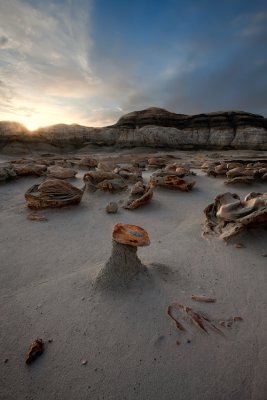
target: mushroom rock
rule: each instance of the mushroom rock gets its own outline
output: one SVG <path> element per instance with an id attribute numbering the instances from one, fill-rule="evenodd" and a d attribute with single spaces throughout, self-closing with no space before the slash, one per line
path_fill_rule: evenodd
<path id="1" fill-rule="evenodd" d="M 267 193 L 251 193 L 244 198 L 243 202 L 237 194 L 227 193 L 216 196 L 214 203 L 210 204 L 204 211 L 206 218 L 204 233 L 205 235 L 213 233 L 217 234 L 221 238 L 226 240 L 244 230 L 248 226 L 255 226 L 263 224 L 267 225 Z"/>
<path id="2" fill-rule="evenodd" d="M 63 207 L 68 205 L 72 205 L 79 204 L 81 200 L 83 194 L 83 190 L 81 190 L 67 182 L 63 181 L 59 179 L 48 179 L 42 183 L 33 185 L 25 194 L 25 198 L 27 202 L 28 207 L 35 209 L 51 207 Z"/>
<path id="3" fill-rule="evenodd" d="M 152 183 L 156 186 L 160 186 L 165 187 L 171 189 L 178 189 L 182 191 L 188 191 L 192 189 L 195 184 L 195 182 L 194 181 L 190 182 L 180 178 L 176 175 L 168 175 L 164 176 L 153 176 L 150 178 Z"/>
<path id="4" fill-rule="evenodd" d="M 64 179 L 73 178 L 75 177 L 77 173 L 78 172 L 71 168 L 67 168 L 57 165 L 53 166 L 51 166 L 47 168 L 47 173 L 48 177 L 51 177 L 60 179 Z"/>
<path id="5" fill-rule="evenodd" d="M 138 226 L 119 223 L 114 226 L 112 235 L 113 239 L 112 244 L 112 252 L 110 257 L 98 274 L 95 283 L 95 287 L 98 288 L 116 289 L 122 287 L 127 287 L 138 275 L 143 274 L 147 275 L 147 269 L 145 265 L 143 265 L 137 255 L 137 247 L 149 246 L 150 242 L 148 234 L 144 229 Z"/>
<path id="6" fill-rule="evenodd" d="M 135 209 L 150 202 L 153 196 L 154 183 L 149 183 L 146 188 L 143 194 L 141 194 L 137 199 L 135 195 L 131 194 L 129 198 L 123 206 L 123 208 L 128 209 Z"/>

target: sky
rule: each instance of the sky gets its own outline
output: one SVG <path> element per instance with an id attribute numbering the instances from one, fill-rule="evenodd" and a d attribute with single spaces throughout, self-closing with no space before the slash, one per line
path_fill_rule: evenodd
<path id="1" fill-rule="evenodd" d="M 121 115 L 136 110 L 140 110 L 150 107 L 161 107 L 173 112 L 187 114 L 231 110 L 242 110 L 267 116 L 267 2 L 259 0 L 130 0 L 0 0 L 0 120 L 20 121 L 29 129 L 60 123 L 76 123 L 88 126 L 105 126 L 115 123 Z"/>

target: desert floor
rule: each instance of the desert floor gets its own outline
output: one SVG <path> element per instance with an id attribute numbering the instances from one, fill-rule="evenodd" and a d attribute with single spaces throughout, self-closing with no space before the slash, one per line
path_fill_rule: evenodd
<path id="1" fill-rule="evenodd" d="M 81 205 L 40 211 L 48 220 L 44 222 L 27 220 L 27 216 L 31 211 L 26 208 L 24 193 L 32 184 L 43 179 L 27 177 L 0 185 L 1 234 L 0 239 L 1 258 L 0 305 L 1 324 L 0 335 L 0 400 L 66 400 L 104 399 L 109 400 L 136 399 L 171 400 L 267 400 L 267 256 L 267 228 L 252 229 L 235 238 L 227 245 L 215 237 L 202 239 L 203 209 L 220 193 L 231 191 L 242 196 L 252 191 L 267 192 L 267 184 L 225 186 L 222 178 L 208 177 L 197 168 L 196 187 L 188 193 L 157 188 L 150 204 L 131 211 L 120 208 L 117 214 L 106 214 L 105 207 L 108 202 L 127 198 L 127 193 L 110 194 L 101 192 L 85 193 Z M 110 254 L 112 244 L 111 235 L 113 225 L 118 222 L 135 224 L 147 229 L 152 244 L 138 250 L 139 257 L 149 268 L 149 278 L 137 280 L 127 289 L 116 292 L 96 292 L 92 285 L 95 276 Z M 211 331 L 207 334 L 181 318 L 186 328 L 186 332 L 178 332 L 173 321 L 166 314 L 167 306 L 174 302 L 185 304 L 202 311 L 217 322 L 235 316 L 242 316 L 243 321 L 237 322 L 230 328 L 223 328 L 224 336 Z M 40 337 L 45 341 L 45 352 L 30 366 L 25 364 L 25 353 L 33 340 Z M 218 299 L 215 304 L 197 303 L 191 300 L 191 294 L 203 294 Z M 186 160 L 201 157 L 191 152 L 172 153 Z M 84 170 L 71 182 L 81 188 Z M 247 152 L 229 152 L 229 157 L 247 157 Z M 236 248 L 235 243 L 244 243 L 245 248 Z M 267 153 L 261 152 L 256 155 L 266 159 Z M 152 170 L 143 174 L 147 179 Z M 3 156 L 2 160 L 16 158 Z M 204 152 L 203 159 L 210 154 Z"/>

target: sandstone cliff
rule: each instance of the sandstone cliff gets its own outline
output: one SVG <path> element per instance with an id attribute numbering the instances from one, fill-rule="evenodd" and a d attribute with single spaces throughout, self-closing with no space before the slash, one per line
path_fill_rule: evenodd
<path id="1" fill-rule="evenodd" d="M 44 128 L 29 133 L 26 128 L 19 124 L 10 122 L 0 122 L 0 149 L 11 143 L 22 143 L 32 148 L 50 145 L 57 148 L 66 149 L 80 148 L 90 144 L 102 146 L 133 147 L 144 146 L 183 149 L 250 149 L 267 150 L 267 119 L 261 116 L 241 111 L 218 112 L 195 115 L 176 114 L 160 108 L 150 108 L 145 110 L 132 112 L 121 117 L 117 123 L 109 127 L 97 128 L 91 128 L 79 125 L 66 125 L 62 124 Z"/>

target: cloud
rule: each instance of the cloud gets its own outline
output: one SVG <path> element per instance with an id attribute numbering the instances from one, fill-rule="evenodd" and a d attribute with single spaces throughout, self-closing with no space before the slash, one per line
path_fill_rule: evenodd
<path id="1" fill-rule="evenodd" d="M 188 114 L 230 109 L 242 109 L 266 115 L 267 65 L 266 45 L 267 39 L 267 12 L 258 10 L 253 13 L 243 13 L 231 20 L 219 19 L 214 23 L 214 14 L 208 14 L 199 7 L 193 12 L 199 17 L 200 25 L 190 25 L 185 21 L 183 30 L 163 36 L 158 25 L 145 46 L 129 44 L 130 37 L 118 28 L 120 35 L 114 41 L 114 35 L 99 37 L 101 30 L 94 33 L 92 21 L 92 0 L 55 0 L 28 2 L 24 0 L 1 0 L 0 8 L 0 119 L 16 119 L 33 128 L 37 126 L 63 122 L 96 126 L 111 125 L 124 113 L 153 106 L 163 107 L 175 112 Z M 111 26 L 107 31 L 112 33 Z"/>
<path id="2" fill-rule="evenodd" d="M 75 99 L 81 99 L 96 93 L 100 81 L 93 72 L 90 63 L 90 49 L 92 45 L 90 37 L 90 2 L 78 0 L 74 2 L 69 1 L 65 4 L 57 4 L 50 2 L 41 3 L 38 8 L 19 0 L 2 0 L 0 6 L 0 28 L 5 34 L 0 33 L 1 56 L 0 73 L 0 78 L 5 88 L 6 95 L 0 98 L 0 109 L 12 108 L 12 112 L 18 108 L 18 116 L 23 109 L 35 112 L 38 107 L 41 109 L 45 103 L 55 108 L 64 117 L 65 98 L 74 99 L 74 111 L 75 109 Z M 32 104 L 36 105 L 33 109 Z"/>
<path id="3" fill-rule="evenodd" d="M 0 48 L 4 48 L 7 47 L 8 43 L 8 37 L 4 35 L 1 35 L 0 38 Z"/>

